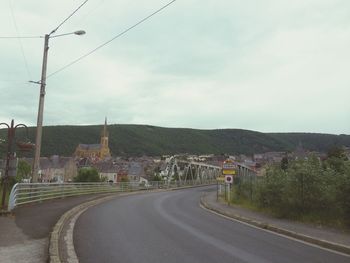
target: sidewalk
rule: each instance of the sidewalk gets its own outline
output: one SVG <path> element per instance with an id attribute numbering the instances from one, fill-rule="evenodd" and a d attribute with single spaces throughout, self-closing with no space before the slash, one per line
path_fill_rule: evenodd
<path id="1" fill-rule="evenodd" d="M 17 208 L 12 213 L 0 215 L 0 263 L 10 263 L 14 262 L 19 263 L 30 263 L 47 262 L 48 258 L 49 244 L 49 236 L 54 226 L 60 218 L 65 212 L 78 205 L 85 202 L 101 198 L 107 194 L 97 194 L 95 195 L 86 195 L 74 197 L 70 197 L 63 199 L 57 199 L 29 205 L 25 205 Z"/>
<path id="2" fill-rule="evenodd" d="M 296 222 L 289 220 L 276 218 L 257 212 L 233 205 L 228 205 L 225 203 L 217 201 L 216 196 L 216 191 L 208 192 L 201 197 L 201 204 L 208 209 L 218 213 L 249 224 L 285 235 L 308 242 L 327 248 L 348 254 L 350 254 L 350 233 L 346 233 L 339 230 L 335 229 Z"/>
<path id="3" fill-rule="evenodd" d="M 100 199 L 107 196 L 119 196 L 120 192 L 115 193 L 105 193 L 90 195 L 85 195 L 60 199 L 47 200 L 41 203 L 33 203 L 15 208 L 11 213 L 6 211 L 0 211 L 0 263 L 29 263 L 48 262 L 49 256 L 49 244 L 50 235 L 55 225 L 64 214 L 71 209 L 89 201 Z M 170 189 L 157 189 L 152 191 L 161 191 L 174 190 L 199 186 L 186 186 L 186 187 Z M 141 193 L 141 191 L 131 193 Z M 151 190 L 144 190 L 148 192 Z"/>

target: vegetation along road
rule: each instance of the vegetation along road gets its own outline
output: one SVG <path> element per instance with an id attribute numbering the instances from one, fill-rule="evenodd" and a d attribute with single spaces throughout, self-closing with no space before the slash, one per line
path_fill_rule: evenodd
<path id="1" fill-rule="evenodd" d="M 101 204 L 89 209 L 81 215 L 76 224 L 74 232 L 74 243 L 78 258 L 82 263 L 95 262 L 153 262 L 209 263 L 214 262 L 274 262 L 278 263 L 287 262 L 293 263 L 298 262 L 349 262 L 349 258 L 345 256 L 291 239 L 220 217 L 203 209 L 199 205 L 200 196 L 205 191 L 215 191 L 213 187 L 164 192 L 152 193 L 121 197 Z"/>

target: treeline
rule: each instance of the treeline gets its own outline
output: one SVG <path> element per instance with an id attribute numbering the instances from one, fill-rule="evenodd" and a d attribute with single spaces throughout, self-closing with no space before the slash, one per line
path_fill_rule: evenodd
<path id="1" fill-rule="evenodd" d="M 266 172 L 266 176 L 252 182 L 251 180 L 242 180 L 237 182 L 234 197 L 236 201 L 247 201 L 258 208 L 268 211 L 279 217 L 288 218 L 325 224 L 337 225 L 350 227 L 350 162 L 341 149 L 329 151 L 327 160 L 321 161 L 314 156 L 310 156 L 307 160 L 297 160 L 289 161 L 284 159 L 280 165 L 271 165 Z"/>
<path id="2" fill-rule="evenodd" d="M 147 155 L 154 156 L 166 154 L 176 154 L 180 153 L 201 154 L 213 153 L 214 154 L 245 154 L 250 155 L 254 153 L 262 153 L 270 151 L 294 151 L 300 143 L 306 150 L 326 152 L 331 146 L 338 145 L 350 146 L 350 135 L 338 135 L 303 133 L 262 133 L 253 131 L 237 129 L 225 129 L 207 130 L 176 128 L 167 128 L 145 125 L 108 125 L 109 137 L 109 146 L 113 156 L 136 156 Z M 93 144 L 100 143 L 100 137 L 103 126 L 47 126 L 43 128 L 42 148 L 41 151 L 43 156 L 59 155 L 64 156 L 72 156 L 78 144 Z M 35 128 L 31 127 L 29 130 L 28 140 L 35 141 Z M 16 133 L 18 139 L 25 139 L 24 129 L 19 129 Z M 0 154 L 2 159 L 7 149 L 3 143 L 0 147 Z M 0 129 L 0 139 L 6 139 L 6 129 Z M 32 153 L 23 153 L 17 152 L 19 156 L 32 156 Z"/>

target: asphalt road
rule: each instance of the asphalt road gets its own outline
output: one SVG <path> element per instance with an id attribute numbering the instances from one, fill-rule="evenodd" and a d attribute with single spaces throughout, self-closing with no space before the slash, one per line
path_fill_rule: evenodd
<path id="1" fill-rule="evenodd" d="M 128 263 L 153 262 L 209 263 L 218 262 L 222 263 L 231 262 L 274 262 L 278 263 L 289 262 L 328 262 L 350 262 L 349 257 L 329 251 L 258 229 L 220 217 L 199 207 L 199 199 L 202 192 L 212 188 L 195 188 L 184 190 L 144 194 L 120 197 L 89 209 L 81 215 L 76 224 L 74 232 L 74 242 L 77 255 L 81 263 L 95 262 L 119 262 Z"/>

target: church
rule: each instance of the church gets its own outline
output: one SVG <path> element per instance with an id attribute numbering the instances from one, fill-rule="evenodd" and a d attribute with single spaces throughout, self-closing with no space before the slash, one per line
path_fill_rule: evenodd
<path id="1" fill-rule="evenodd" d="M 74 157 L 79 158 L 88 158 L 92 160 L 102 160 L 111 156 L 109 147 L 108 142 L 107 120 L 107 118 L 105 118 L 105 119 L 105 123 L 102 131 L 101 136 L 100 144 L 79 144 L 76 149 L 74 155 Z"/>

